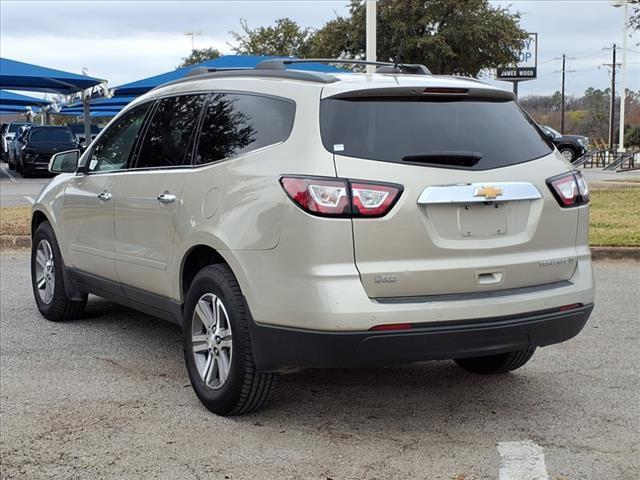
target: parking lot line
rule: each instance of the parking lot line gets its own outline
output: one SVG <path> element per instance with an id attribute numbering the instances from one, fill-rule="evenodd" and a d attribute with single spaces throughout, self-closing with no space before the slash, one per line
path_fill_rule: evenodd
<path id="1" fill-rule="evenodd" d="M 27 200 L 30 204 L 34 204 L 35 200 L 30 196 L 23 196 L 23 198 Z"/>
<path id="2" fill-rule="evenodd" d="M 13 175 L 8 168 L 3 168 L 2 170 L 7 176 L 12 183 L 17 183 L 17 181 Z"/>
<path id="3" fill-rule="evenodd" d="M 498 442 L 498 449 L 500 456 L 499 480 L 550 480 L 546 468 L 543 448 L 536 444 L 530 441 L 514 441 L 512 442 Z"/>

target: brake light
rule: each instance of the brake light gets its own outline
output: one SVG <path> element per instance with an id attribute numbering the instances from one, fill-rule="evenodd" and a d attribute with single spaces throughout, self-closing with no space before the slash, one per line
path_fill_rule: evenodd
<path id="1" fill-rule="evenodd" d="M 589 188 L 581 172 L 577 171 L 573 171 L 553 177 L 547 180 L 547 183 L 550 187 L 552 192 L 561 206 L 567 208 L 589 203 Z"/>
<path id="2" fill-rule="evenodd" d="M 383 183 L 355 181 L 337 178 L 302 177 L 284 176 L 279 180 L 285 191 L 294 202 L 305 211 L 314 215 L 349 218 L 358 217 L 376 218 L 387 214 L 399 198 L 403 188 L 399 185 L 395 185 Z"/>

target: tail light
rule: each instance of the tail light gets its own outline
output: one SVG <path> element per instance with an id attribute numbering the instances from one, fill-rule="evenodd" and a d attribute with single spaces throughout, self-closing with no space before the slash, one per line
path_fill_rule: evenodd
<path id="1" fill-rule="evenodd" d="M 403 189 L 401 185 L 373 182 L 367 182 L 336 178 L 283 176 L 280 181 L 286 193 L 297 205 L 307 212 L 313 215 L 348 218 L 360 217 L 373 218 L 384 216 L 388 213 L 399 198 Z"/>
<path id="2" fill-rule="evenodd" d="M 568 208 L 588 203 L 590 198 L 588 185 L 581 172 L 577 171 L 573 171 L 568 173 L 562 174 L 551 178 L 546 181 L 549 186 L 556 199 L 562 207 Z"/>

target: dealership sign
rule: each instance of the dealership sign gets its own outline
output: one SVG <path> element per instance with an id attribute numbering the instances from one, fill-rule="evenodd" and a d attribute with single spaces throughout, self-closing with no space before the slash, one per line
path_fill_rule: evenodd
<path id="1" fill-rule="evenodd" d="M 528 37 L 521 42 L 521 48 L 517 51 L 518 61 L 514 66 L 498 68 L 496 78 L 500 80 L 513 81 L 531 80 L 537 78 L 537 33 L 530 33 Z"/>

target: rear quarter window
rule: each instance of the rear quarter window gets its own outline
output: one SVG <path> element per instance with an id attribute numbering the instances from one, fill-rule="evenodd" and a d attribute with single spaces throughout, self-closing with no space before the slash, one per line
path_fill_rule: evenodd
<path id="1" fill-rule="evenodd" d="M 484 170 L 503 167 L 532 160 L 551 153 L 552 149 L 533 122 L 513 100 L 459 97 L 445 97 L 434 99 L 407 97 L 358 97 L 354 98 L 328 98 L 321 101 L 320 116 L 322 140 L 326 149 L 342 155 L 380 161 L 407 164 L 416 164 L 442 168 L 459 168 L 473 170 Z"/>
<path id="2" fill-rule="evenodd" d="M 211 96 L 205 109 L 198 144 L 197 152 L 194 163 L 200 165 L 211 163 L 285 141 L 289 136 L 293 126 L 295 111 L 295 103 L 289 100 L 252 94 L 215 93 Z"/>

